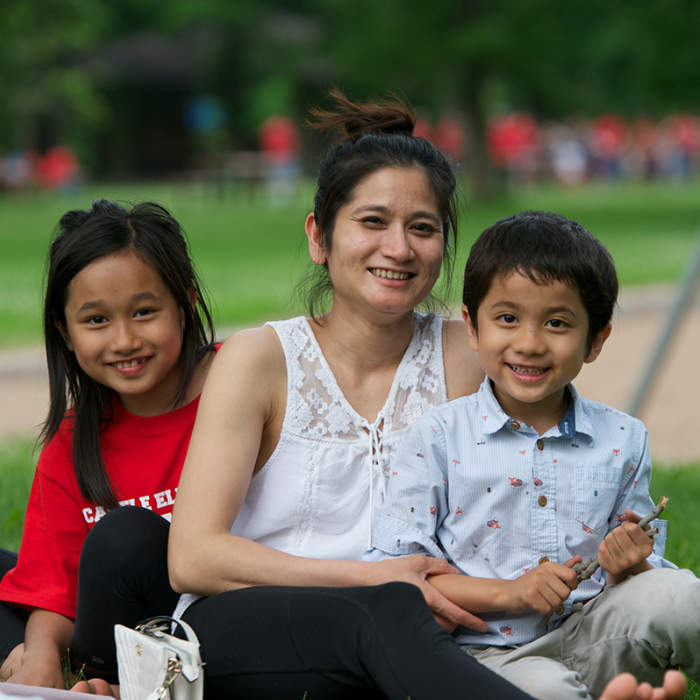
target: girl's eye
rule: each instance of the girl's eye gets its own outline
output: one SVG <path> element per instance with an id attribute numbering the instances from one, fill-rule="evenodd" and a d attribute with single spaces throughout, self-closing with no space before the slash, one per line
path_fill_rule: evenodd
<path id="1" fill-rule="evenodd" d="M 552 320 L 548 321 L 548 325 L 553 328 L 562 328 L 566 325 L 564 321 L 560 319 L 550 319 Z"/>
<path id="2" fill-rule="evenodd" d="M 135 314 L 136 317 L 144 317 L 149 315 L 153 313 L 153 309 L 139 309 Z"/>
<path id="3" fill-rule="evenodd" d="M 512 324 L 517 322 L 517 320 L 515 316 L 510 314 L 504 314 L 499 317 L 500 322 L 501 321 L 507 324 Z"/>
<path id="4" fill-rule="evenodd" d="M 107 322 L 106 318 L 102 316 L 94 316 L 90 318 L 89 318 L 87 322 L 94 325 L 99 325 Z"/>

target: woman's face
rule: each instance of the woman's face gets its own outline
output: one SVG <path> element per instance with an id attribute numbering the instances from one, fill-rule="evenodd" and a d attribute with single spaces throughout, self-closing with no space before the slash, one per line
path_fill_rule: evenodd
<path id="1" fill-rule="evenodd" d="M 334 310 L 341 303 L 360 315 L 366 311 L 388 314 L 404 314 L 414 309 L 429 294 L 440 274 L 444 245 L 442 217 L 434 189 L 422 170 L 389 167 L 379 170 L 368 176 L 357 185 L 353 198 L 338 210 L 333 231 L 331 253 L 326 252 L 312 214 L 307 220 L 311 257 L 316 264 L 327 263 L 334 290 L 333 299 Z"/>

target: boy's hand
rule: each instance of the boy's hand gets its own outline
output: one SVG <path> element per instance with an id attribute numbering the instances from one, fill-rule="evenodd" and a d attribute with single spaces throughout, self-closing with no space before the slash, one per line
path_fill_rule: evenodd
<path id="1" fill-rule="evenodd" d="M 608 583 L 618 583 L 632 573 L 639 573 L 634 567 L 644 570 L 650 566 L 637 567 L 651 555 L 653 548 L 653 539 L 648 536 L 644 530 L 636 525 L 642 518 L 629 509 L 624 512 L 628 520 L 607 534 L 598 549 L 598 560 L 602 569 L 615 577 L 615 581 L 608 577 Z M 647 524 L 646 529 L 650 529 Z"/>
<path id="2" fill-rule="evenodd" d="M 571 568 L 582 559 L 579 555 L 569 560 L 563 565 L 547 561 L 514 580 L 510 581 L 505 593 L 503 609 L 516 613 L 532 610 L 544 615 L 550 612 L 569 597 L 570 593 L 578 587 L 577 575 Z"/>

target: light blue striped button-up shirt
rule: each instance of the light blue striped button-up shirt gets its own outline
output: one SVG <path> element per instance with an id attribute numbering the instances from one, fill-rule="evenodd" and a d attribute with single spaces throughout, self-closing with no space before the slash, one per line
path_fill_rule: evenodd
<path id="1" fill-rule="evenodd" d="M 578 553 L 585 560 L 594 555 L 606 534 L 623 520 L 625 508 L 644 516 L 655 506 L 649 494 L 651 472 L 647 431 L 640 421 L 605 405 L 579 398 L 572 385 L 568 387 L 572 399 L 568 412 L 559 424 L 540 437 L 534 429 L 508 417 L 497 402 L 487 377 L 478 393 L 437 407 L 411 425 L 393 461 L 386 502 L 375 512 L 372 539 L 373 548 L 364 555 L 367 560 L 421 553 L 448 559 L 467 575 L 512 580 L 537 566 L 543 557 L 562 564 Z M 489 625 L 486 634 L 462 628 L 457 638 L 460 644 L 519 645 L 533 640 L 559 624 L 571 613 L 573 604 L 594 597 L 605 586 L 605 574 L 600 570 L 589 580 L 582 583 L 563 605 L 565 611 L 551 616 L 548 627 L 535 611 L 523 613 L 496 612 L 479 615 Z M 656 566 L 674 566 L 662 559 L 665 542 L 665 521 L 655 521 L 661 527 L 650 562 Z"/>

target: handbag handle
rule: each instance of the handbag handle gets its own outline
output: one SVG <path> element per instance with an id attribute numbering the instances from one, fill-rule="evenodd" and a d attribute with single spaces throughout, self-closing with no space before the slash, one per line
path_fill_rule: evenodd
<path id="1" fill-rule="evenodd" d="M 162 638 L 164 632 L 169 629 L 172 630 L 173 625 L 178 625 L 182 628 L 186 635 L 187 641 L 199 645 L 199 641 L 194 631 L 191 626 L 182 620 L 166 616 L 160 616 L 147 619 L 137 624 L 135 629 L 148 635 L 158 638 Z"/>

